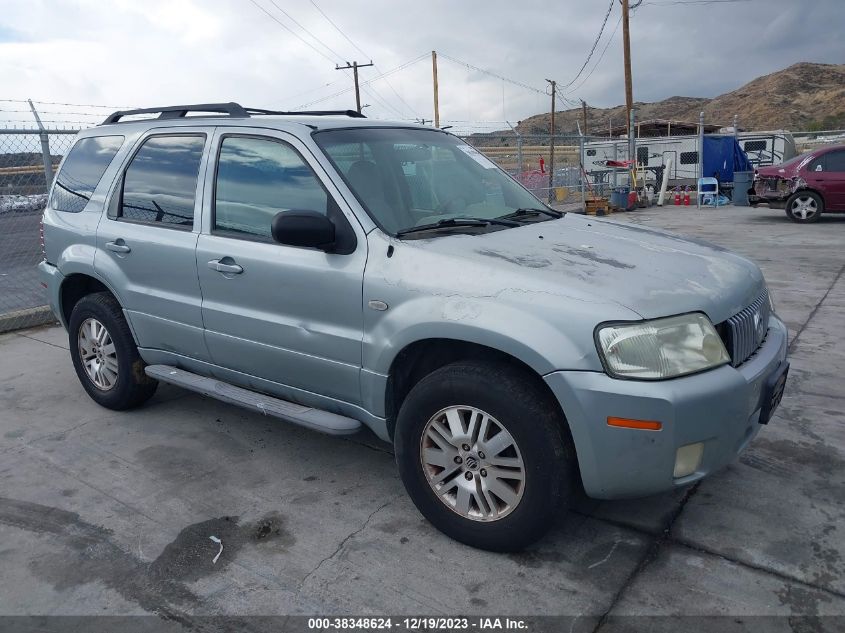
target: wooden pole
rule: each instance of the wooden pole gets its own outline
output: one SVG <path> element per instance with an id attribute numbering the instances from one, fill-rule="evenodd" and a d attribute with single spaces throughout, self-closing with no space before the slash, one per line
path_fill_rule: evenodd
<path id="1" fill-rule="evenodd" d="M 343 70 L 352 69 L 353 73 L 356 104 L 356 109 L 359 114 L 362 110 L 360 97 L 359 80 L 358 69 L 375 65 L 371 62 L 367 64 L 359 64 L 356 60 L 351 63 L 347 62 L 347 65 L 342 67 L 336 64 L 336 70 Z"/>
<path id="2" fill-rule="evenodd" d="M 547 79 L 551 86 L 551 113 L 550 136 L 550 150 L 549 173 L 548 184 L 549 182 L 548 202 L 552 203 L 554 199 L 553 182 L 554 173 L 555 129 L 555 108 L 556 86 L 556 81 Z"/>
<path id="3" fill-rule="evenodd" d="M 585 101 L 581 99 L 582 105 L 582 113 L 583 131 L 583 135 L 586 136 L 588 135 L 587 118 L 587 105 Z"/>
<path id="4" fill-rule="evenodd" d="M 631 63 L 630 38 L 629 25 L 629 0 L 621 0 L 622 4 L 624 65 L 625 79 L 626 112 L 629 123 L 633 105 L 632 80 Z M 630 127 L 630 122 L 628 132 L 630 138 L 634 132 Z"/>
<path id="5" fill-rule="evenodd" d="M 439 107 L 439 92 L 438 79 L 437 58 L 436 51 L 432 51 L 432 64 L 433 86 L 434 114 L 434 126 L 440 128 Z"/>

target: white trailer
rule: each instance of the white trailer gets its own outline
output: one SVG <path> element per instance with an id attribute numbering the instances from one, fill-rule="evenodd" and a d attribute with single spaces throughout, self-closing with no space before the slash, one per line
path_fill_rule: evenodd
<path id="1" fill-rule="evenodd" d="M 669 177 L 670 185 L 679 182 L 693 182 L 698 178 L 699 162 L 698 135 L 681 136 L 641 137 L 636 139 L 636 156 L 639 167 L 665 167 L 672 157 Z M 781 163 L 797 155 L 795 142 L 790 131 L 779 131 L 742 132 L 738 134 L 738 142 L 755 168 Z M 584 167 L 594 182 L 614 184 L 614 170 L 606 165 L 607 160 L 626 160 L 628 152 L 628 139 L 622 138 L 592 141 L 585 144 Z M 616 170 L 615 184 L 626 185 L 629 179 L 626 170 Z M 644 171 L 645 181 L 654 181 L 655 175 L 653 171 Z"/>

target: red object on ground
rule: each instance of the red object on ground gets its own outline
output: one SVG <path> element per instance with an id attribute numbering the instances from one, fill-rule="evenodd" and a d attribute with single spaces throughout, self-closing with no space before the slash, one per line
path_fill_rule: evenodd
<path id="1" fill-rule="evenodd" d="M 539 162 L 540 168 L 541 173 L 545 173 L 545 162 L 543 157 L 542 156 L 539 158 Z"/>
<path id="2" fill-rule="evenodd" d="M 627 209 L 629 210 L 635 208 L 637 204 L 637 193 L 633 191 L 628 194 L 628 204 Z"/>
<path id="3" fill-rule="evenodd" d="M 684 195 L 684 206 L 690 206 L 690 202 L 691 198 L 690 193 L 689 191 L 686 191 Z"/>
<path id="4" fill-rule="evenodd" d="M 681 195 L 679 191 L 675 191 L 674 198 L 674 205 L 679 206 L 681 203 Z"/>

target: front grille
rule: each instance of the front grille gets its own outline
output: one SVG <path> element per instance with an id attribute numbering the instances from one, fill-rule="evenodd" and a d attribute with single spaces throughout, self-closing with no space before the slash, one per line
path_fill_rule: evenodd
<path id="1" fill-rule="evenodd" d="M 771 310 L 768 294 L 768 290 L 764 290 L 755 301 L 744 309 L 724 322 L 723 327 L 718 328 L 722 335 L 727 350 L 731 358 L 731 364 L 735 367 L 740 365 L 750 358 L 758 349 L 766 337 Z"/>

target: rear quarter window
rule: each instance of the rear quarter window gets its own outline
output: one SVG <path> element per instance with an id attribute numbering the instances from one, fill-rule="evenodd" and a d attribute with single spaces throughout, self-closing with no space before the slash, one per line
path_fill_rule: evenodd
<path id="1" fill-rule="evenodd" d="M 125 137 L 117 135 L 81 138 L 73 146 L 57 176 L 50 204 L 53 210 L 75 213 L 81 212 L 86 206 L 104 173 L 123 143 Z"/>

